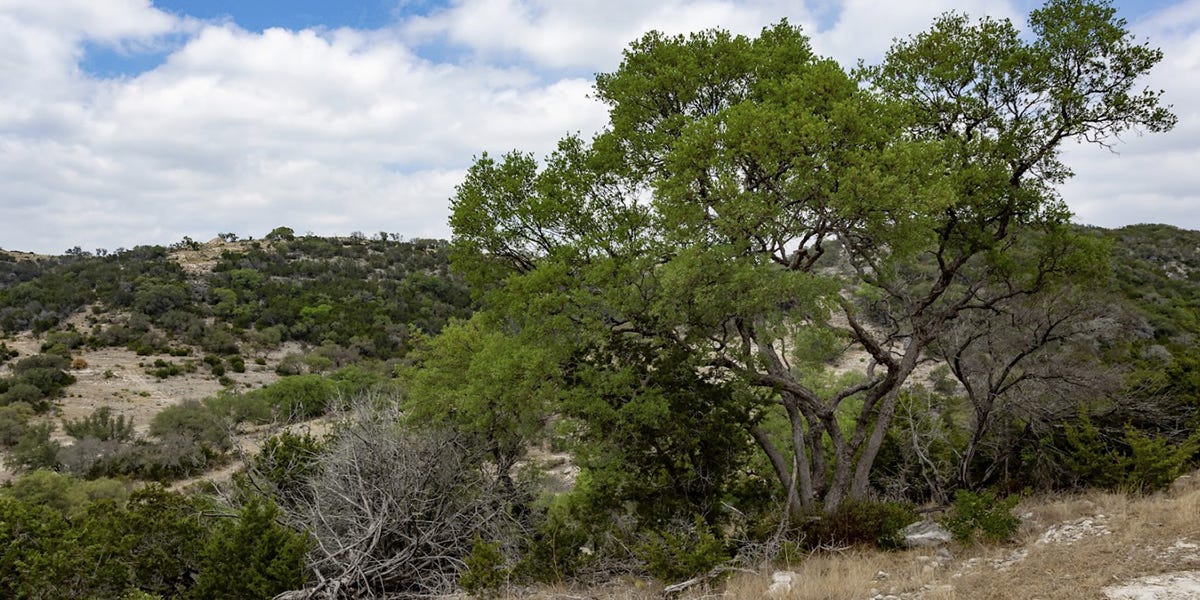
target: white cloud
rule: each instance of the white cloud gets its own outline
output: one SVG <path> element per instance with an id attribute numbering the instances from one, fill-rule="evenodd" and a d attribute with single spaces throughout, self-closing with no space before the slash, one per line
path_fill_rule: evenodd
<path id="1" fill-rule="evenodd" d="M 0 247 L 55 252 L 74 245 L 111 247 L 176 241 L 185 235 L 204 240 L 223 230 L 258 236 L 278 225 L 326 234 L 384 230 L 423 236 L 448 236 L 446 202 L 473 156 L 518 148 L 542 154 L 567 132 L 592 132 L 604 123 L 604 108 L 588 98 L 591 81 L 573 75 L 615 69 L 623 46 L 651 28 L 676 33 L 720 26 L 749 35 L 785 16 L 814 35 L 814 47 L 848 64 L 858 57 L 877 59 L 894 37 L 918 32 L 946 8 L 962 8 L 973 14 L 1017 15 L 1005 0 L 881 4 L 867 0 L 849 0 L 830 12 L 824 0 L 804 4 L 779 0 L 670 0 L 654 3 L 633 1 L 459 0 L 447 8 L 376 31 L 322 30 L 248 32 L 229 22 L 202 22 L 160 11 L 144 0 L 0 2 L 0 168 Z M 1200 227 L 1193 210 L 1197 132 L 1191 125 L 1200 102 L 1198 1 L 1192 1 L 1135 25 L 1169 53 L 1156 77 L 1181 116 L 1181 128 L 1168 136 L 1131 140 L 1118 160 L 1088 148 L 1070 151 L 1080 176 L 1065 192 L 1084 220 L 1111 225 L 1140 220 L 1167 220 Z M 164 63 L 138 76 L 104 79 L 88 75 L 78 66 L 88 43 L 133 53 L 148 47 L 168 51 Z M 1138 203 L 1126 211 L 1119 202 Z"/>
<path id="2" fill-rule="evenodd" d="M 1163 50 L 1165 59 L 1155 68 L 1145 85 L 1151 89 L 1164 90 L 1163 101 L 1172 105 L 1179 121 L 1174 131 L 1146 136 L 1131 131 L 1110 151 L 1092 146 L 1070 147 L 1065 155 L 1077 174 L 1061 190 L 1080 222 L 1108 227 L 1147 222 L 1169 223 L 1192 229 L 1200 229 L 1200 132 L 1200 0 L 1190 0 L 1147 15 L 1144 20 L 1131 24 L 1131 30 L 1142 39 Z"/>

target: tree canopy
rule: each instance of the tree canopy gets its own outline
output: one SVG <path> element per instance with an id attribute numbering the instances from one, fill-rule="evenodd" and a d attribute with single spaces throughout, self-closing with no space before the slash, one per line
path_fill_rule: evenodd
<path id="1" fill-rule="evenodd" d="M 1159 51 L 1135 42 L 1109 2 L 1053 0 L 1030 15 L 1028 36 L 1007 21 L 945 14 L 927 32 L 896 42 L 881 64 L 850 71 L 815 53 L 799 28 L 782 21 L 751 38 L 714 30 L 673 37 L 653 32 L 630 45 L 618 70 L 597 76 L 596 95 L 609 106 L 609 125 L 591 140 L 568 136 L 541 164 L 526 152 L 477 159 L 451 202 L 456 265 L 481 289 L 485 308 L 513 340 L 554 340 L 566 390 L 600 384 L 590 391 L 620 405 L 669 396 L 654 389 L 702 386 L 723 392 L 695 394 L 697 398 L 719 398 L 771 462 L 780 494 L 794 511 L 837 508 L 845 499 L 865 497 L 873 463 L 896 408 L 899 392 L 930 346 L 962 316 L 1040 290 L 1050 282 L 1103 268 L 1103 249 L 1068 230 L 1069 212 L 1054 188 L 1071 175 L 1059 152 L 1067 140 L 1109 145 L 1125 130 L 1164 131 L 1176 121 L 1155 92 L 1140 88 L 1138 81 L 1162 57 Z M 866 358 L 865 373 L 835 378 L 822 373 L 831 363 L 857 354 Z M 772 434 L 761 425 L 775 413 L 786 416 L 789 434 Z M 660 405 L 666 419 L 680 414 L 678 399 Z"/>

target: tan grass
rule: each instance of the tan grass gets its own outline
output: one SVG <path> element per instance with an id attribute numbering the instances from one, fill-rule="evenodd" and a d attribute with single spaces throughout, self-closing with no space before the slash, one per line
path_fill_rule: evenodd
<path id="1" fill-rule="evenodd" d="M 1027 524 L 1014 542 L 999 546 L 951 545 L 954 558 L 943 566 L 932 566 L 931 551 L 884 552 L 862 549 L 812 555 L 796 564 L 763 568 L 760 573 L 736 574 L 714 588 L 688 590 L 681 599 L 715 598 L 757 600 L 765 597 L 774 570 L 789 570 L 797 574 L 792 592 L 776 597 L 789 600 L 868 600 L 878 594 L 924 600 L 1092 600 L 1104 597 L 1103 588 L 1148 575 L 1200 570 L 1200 549 L 1187 546 L 1200 543 L 1200 488 L 1141 497 L 1099 492 L 1025 499 L 1016 509 L 1017 514 L 1028 515 Z M 604 586 L 584 589 L 540 588 L 509 594 L 510 598 L 636 600 L 660 598 L 661 585 L 629 579 Z M 1072 543 L 1037 543 L 1048 527 L 1087 518 L 1100 527 Z M 1002 571 L 995 565 L 1009 561 Z M 886 578 L 875 577 L 881 571 L 888 573 Z M 1025 558 L 1011 561 L 1024 552 Z"/>
<path id="2" fill-rule="evenodd" d="M 1033 513 L 1033 525 L 1026 528 L 1015 543 L 1001 546 L 955 546 L 955 559 L 930 573 L 921 571 L 914 552 L 884 553 L 869 551 L 813 558 L 791 569 L 800 575 L 798 588 L 785 599 L 869 599 L 876 593 L 900 595 L 905 592 L 926 600 L 1032 600 L 1077 600 L 1101 598 L 1105 587 L 1147 575 L 1200 569 L 1200 551 L 1174 546 L 1179 542 L 1200 543 L 1200 489 L 1176 494 L 1159 494 L 1141 498 L 1109 493 L 1095 493 L 1028 500 L 1016 509 L 1020 513 Z M 1036 543 L 1048 526 L 1077 520 L 1090 517 L 1113 533 L 1086 536 L 1073 543 Z M 762 598 L 770 582 L 770 572 L 729 581 L 724 598 Z M 1003 561 L 1019 551 L 1028 551 L 1027 557 L 997 571 L 993 562 Z M 887 570 L 892 576 L 882 581 L 873 581 L 876 570 Z"/>

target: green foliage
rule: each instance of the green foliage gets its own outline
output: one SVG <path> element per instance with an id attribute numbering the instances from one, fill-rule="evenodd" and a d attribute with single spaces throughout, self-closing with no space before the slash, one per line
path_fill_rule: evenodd
<path id="1" fill-rule="evenodd" d="M 479 438 L 501 470 L 506 473 L 529 445 L 541 435 L 551 402 L 556 399 L 558 370 L 549 344 L 523 344 L 489 327 L 478 318 L 465 322 L 453 322 L 438 336 L 419 346 L 414 367 L 408 371 L 410 378 L 405 408 L 410 422 L 420 425 L 449 426 L 466 435 Z"/>
<path id="2" fill-rule="evenodd" d="M 1119 438 L 1103 431 L 1085 414 L 1081 414 L 1077 424 L 1064 423 L 1064 433 L 1068 446 L 1065 463 L 1081 484 L 1138 493 L 1146 493 L 1165 489 L 1180 475 L 1195 466 L 1200 447 L 1200 433 L 1196 433 L 1179 443 L 1167 437 L 1139 430 L 1128 424 L 1122 430 Z"/>
<path id="3" fill-rule="evenodd" d="M 265 235 L 264 238 L 269 241 L 290 241 L 295 239 L 295 233 L 292 228 L 284 226 L 280 226 Z"/>
<path id="4" fill-rule="evenodd" d="M 1194 434 L 1182 443 L 1176 443 L 1165 436 L 1159 436 L 1140 431 L 1130 426 L 1126 426 L 1124 440 L 1129 447 L 1130 453 L 1124 464 L 1126 474 L 1123 487 L 1128 491 L 1141 492 L 1148 492 L 1166 489 L 1180 476 L 1195 466 L 1198 453 L 1200 453 L 1200 432 Z"/>
<path id="5" fill-rule="evenodd" d="M 895 549 L 901 547 L 903 540 L 901 533 L 903 528 L 919 519 L 912 504 L 889 502 L 856 502 L 843 503 L 834 513 L 822 515 L 819 519 L 807 520 L 798 530 L 799 543 L 805 547 L 818 548 L 823 546 L 866 545 L 886 549 Z"/>
<path id="6" fill-rule="evenodd" d="M 1069 214 L 1053 189 L 1070 175 L 1059 150 L 1070 139 L 1104 143 L 1125 129 L 1169 130 L 1176 119 L 1159 104 L 1159 93 L 1137 87 L 1162 54 L 1135 41 L 1107 3 L 1053 0 L 1030 15 L 1029 37 L 1010 22 L 946 14 L 927 32 L 895 43 L 880 66 L 850 74 L 815 53 L 803 32 L 785 22 L 765 28 L 754 38 L 713 30 L 673 37 L 652 31 L 630 45 L 617 71 L 596 76 L 596 96 L 609 107 L 609 124 L 593 140 L 566 137 L 541 164 L 526 152 L 481 157 L 470 167 L 452 202 L 455 265 L 477 286 L 492 327 L 517 345 L 540 338 L 570 347 L 556 355 L 581 409 L 570 416 L 627 448 L 582 458 L 609 490 L 650 492 L 683 505 L 719 498 L 741 457 L 728 458 L 746 446 L 722 434 L 706 460 L 720 468 L 702 476 L 691 451 L 701 444 L 673 436 L 672 426 L 715 411 L 763 449 L 793 514 L 820 505 L 833 512 L 844 499 L 868 497 L 870 472 L 911 364 L 967 309 L 1038 291 L 1048 279 L 1087 271 L 1103 260 L 1085 241 L 1069 235 Z M 848 346 L 873 355 L 874 374 L 829 391 L 813 389 L 808 377 Z M 765 403 L 784 408 L 792 435 L 768 437 L 756 428 Z M 791 493 L 788 459 L 803 454 L 804 472 Z M 917 335 L 883 338 L 880 331 L 921 332 Z M 667 386 L 642 383 L 666 372 Z M 838 245 L 839 265 L 826 250 Z"/>
<path id="7" fill-rule="evenodd" d="M 306 482 L 315 474 L 320 456 L 324 448 L 324 442 L 307 433 L 298 434 L 285 430 L 279 434 L 269 437 L 251 463 L 252 471 L 259 483 L 274 494 L 287 496 L 302 493 Z"/>
<path id="8" fill-rule="evenodd" d="M 13 358 L 19 356 L 19 352 L 14 349 L 9 347 L 6 343 L 0 341 L 0 365 L 3 365 Z"/>
<path id="9" fill-rule="evenodd" d="M 123 415 L 113 417 L 111 407 L 104 406 L 95 409 L 90 416 L 75 421 L 63 420 L 63 431 L 78 440 L 90 437 L 101 441 L 112 440 L 123 442 L 131 441 L 134 436 L 134 427 L 132 418 L 128 419 Z"/>
<path id="10" fill-rule="evenodd" d="M 161 487 L 150 486 L 134 492 L 123 510 L 113 511 L 111 505 L 95 504 L 90 513 L 92 543 L 98 545 L 106 544 L 122 569 L 126 584 L 121 589 L 135 587 L 145 592 L 170 597 L 185 593 L 192 584 L 205 535 L 205 524 L 200 520 L 201 503 L 196 499 L 167 491 Z"/>
<path id="11" fill-rule="evenodd" d="M 75 378 L 67 372 L 71 365 L 70 358 L 54 354 L 41 354 L 21 359 L 12 365 L 12 377 L 0 378 L 0 406 L 20 402 L 30 405 L 38 412 L 44 412 L 50 408 L 50 399 L 61 395 L 63 388 L 75 382 Z"/>
<path id="12" fill-rule="evenodd" d="M 315 346 L 328 342 L 377 358 L 387 359 L 407 352 L 407 338 L 416 331 L 437 332 L 448 318 L 469 315 L 470 300 L 464 285 L 449 273 L 444 242 L 427 240 L 393 241 L 298 238 L 282 228 L 275 232 L 279 239 L 269 247 L 239 246 L 223 255 L 212 272 L 199 274 L 195 286 L 165 247 L 142 247 L 98 257 L 85 253 L 35 261 L 0 259 L 0 331 L 49 331 L 45 351 L 65 355 L 82 343 L 90 347 L 125 346 L 142 355 L 165 353 L 186 343 L 220 355 L 238 355 L 242 342 L 264 351 L 292 338 Z M 65 319 L 90 304 L 99 322 L 87 336 L 62 325 Z M 326 307 L 317 314 L 305 313 L 304 307 Z M 11 358 L 5 346 L 0 363 Z M 224 366 L 236 369 L 236 361 Z"/>
<path id="13" fill-rule="evenodd" d="M 264 403 L 271 408 L 276 417 L 285 421 L 310 419 L 324 414 L 338 394 L 338 388 L 336 383 L 325 377 L 318 375 L 296 375 L 283 378 L 265 387 L 245 393 L 246 396 Z"/>
<path id="14" fill-rule="evenodd" d="M 37 597 L 52 590 L 53 580 L 65 576 L 64 571 L 48 572 L 50 568 L 60 568 L 64 558 L 63 554 L 69 551 L 65 534 L 67 528 L 62 515 L 48 506 L 24 503 L 3 493 L 0 497 L 0 596 L 8 598 Z M 43 597 L 62 598 L 61 594 L 47 595 Z"/>
<path id="15" fill-rule="evenodd" d="M 235 425 L 246 421 L 257 424 L 264 424 L 272 421 L 272 407 L 262 395 L 229 393 L 223 391 L 215 396 L 205 399 L 204 404 L 215 414 L 227 419 Z"/>
<path id="16" fill-rule="evenodd" d="M 11 468 L 27 470 L 48 469 L 56 469 L 58 465 L 57 455 L 61 445 L 50 437 L 55 425 L 51 423 L 29 425 L 21 432 L 15 444 L 10 447 L 4 462 Z"/>
<path id="17" fill-rule="evenodd" d="M 207 452 L 218 454 L 227 451 L 231 446 L 230 432 L 227 423 L 202 403 L 191 400 L 165 408 L 153 417 L 149 427 L 149 434 L 164 440 L 179 436 L 196 443 Z"/>
<path id="18" fill-rule="evenodd" d="M 515 574 L 543 583 L 559 583 L 573 576 L 586 564 L 589 556 L 582 551 L 591 536 L 589 530 L 594 528 L 594 518 L 586 517 L 587 507 L 579 495 L 570 493 L 549 497 L 542 506 L 534 507 L 534 517 L 535 529 L 521 549 L 521 559 L 513 570 Z M 588 485 L 586 475 L 577 484 L 577 490 Z"/>
<path id="19" fill-rule="evenodd" d="M 25 402 L 16 402 L 0 407 L 0 448 L 6 448 L 16 444 L 25 430 L 29 420 L 34 414 L 33 408 Z"/>
<path id="20" fill-rule="evenodd" d="M 1019 500 L 1019 496 L 1013 495 L 1000 499 L 991 491 L 977 493 L 966 490 L 958 490 L 955 494 L 954 504 L 947 516 L 943 518 L 942 523 L 952 534 L 956 540 L 966 543 L 972 542 L 979 538 L 986 542 L 995 543 L 1006 541 L 1012 538 L 1020 527 L 1021 520 L 1011 513 Z"/>
<path id="21" fill-rule="evenodd" d="M 712 527 L 698 515 L 691 524 L 681 524 L 663 531 L 648 531 L 642 534 L 644 540 L 633 549 L 635 555 L 645 562 L 648 573 L 661 581 L 679 581 L 706 572 L 730 559 L 729 551 L 724 541 L 713 532 Z"/>
<path id="22" fill-rule="evenodd" d="M 247 509 L 236 518 L 213 522 L 211 528 L 200 519 L 200 502 L 153 486 L 127 494 L 118 482 L 80 482 L 55 473 L 37 472 L 18 479 L 0 498 L 0 548 L 7 550 L 0 567 L 0 592 L 6 597 L 73 598 L 194 597 L 198 598 L 267 597 L 300 580 L 299 561 L 306 546 L 303 538 L 276 526 L 268 509 Z M 226 593 L 206 594 L 192 584 L 223 579 Z"/>
<path id="23" fill-rule="evenodd" d="M 219 520 L 208 530 L 207 539 L 197 557 L 198 575 L 194 586 L 189 591 L 188 598 L 219 600 L 229 598 L 271 598 L 282 592 L 301 588 L 304 583 L 304 559 L 310 543 L 306 536 L 278 523 L 278 510 L 270 501 L 253 498 L 237 512 L 236 518 Z"/>
<path id="24" fill-rule="evenodd" d="M 129 498 L 128 485 L 113 479 L 99 479 L 88 481 L 83 481 L 56 472 L 45 470 L 36 470 L 16 478 L 8 487 L 0 490 L 1 494 L 32 505 L 45 506 L 52 508 L 64 516 L 74 517 L 84 512 L 90 503 L 107 500 L 121 505 Z"/>
<path id="25" fill-rule="evenodd" d="M 463 559 L 464 567 L 459 579 L 459 584 L 466 593 L 479 597 L 490 597 L 500 590 L 508 581 L 511 574 L 509 569 L 505 565 L 505 560 L 500 548 L 500 543 L 486 542 L 476 536 L 470 553 Z"/>
<path id="26" fill-rule="evenodd" d="M 156 359 L 152 368 L 146 369 L 146 373 L 162 379 L 183 374 L 187 369 L 172 361 L 165 361 L 161 359 Z"/>

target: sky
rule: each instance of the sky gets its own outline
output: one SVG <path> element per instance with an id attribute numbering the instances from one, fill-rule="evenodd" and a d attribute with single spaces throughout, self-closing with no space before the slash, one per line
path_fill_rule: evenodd
<path id="1" fill-rule="evenodd" d="M 893 39 L 924 31 L 938 14 L 952 9 L 1022 22 L 1036 3 L 1029 0 L 935 0 L 885 3 L 875 0 L 297 0 L 0 0 L 0 248 L 57 254 L 77 245 L 86 250 L 209 239 L 224 231 L 258 238 L 279 225 L 318 235 L 394 232 L 406 237 L 449 237 L 448 201 L 474 157 L 517 149 L 544 155 L 567 133 L 590 135 L 605 125 L 606 110 L 590 96 L 594 74 L 617 68 L 623 47 L 651 28 L 678 34 L 717 26 L 750 36 L 785 17 L 811 35 L 815 49 L 847 65 L 878 61 Z M 1078 222 L 1109 227 L 1155 221 L 1200 230 L 1200 0 L 1115 1 L 1134 34 L 1163 49 L 1166 57 L 1145 82 L 1172 105 L 1180 124 L 1168 134 L 1128 134 L 1112 149 L 1070 144 L 1065 157 L 1077 176 L 1060 189 Z"/>

